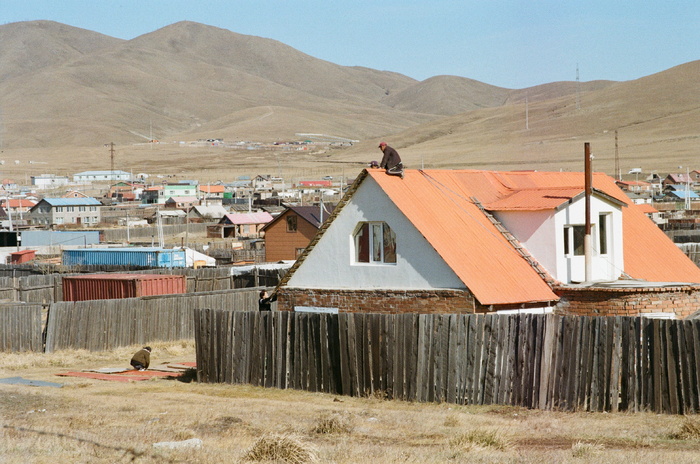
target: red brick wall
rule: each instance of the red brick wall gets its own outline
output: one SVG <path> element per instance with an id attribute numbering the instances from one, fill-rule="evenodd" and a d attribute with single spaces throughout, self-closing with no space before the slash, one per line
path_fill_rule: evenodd
<path id="1" fill-rule="evenodd" d="M 295 306 L 305 306 L 338 308 L 339 312 L 405 313 L 466 313 L 483 312 L 483 308 L 476 301 L 469 291 L 450 290 L 403 291 L 397 290 L 339 290 L 307 289 L 283 287 L 278 290 L 277 310 L 293 311 Z"/>
<path id="2" fill-rule="evenodd" d="M 677 287 L 669 287 L 609 288 L 597 287 L 581 289 L 575 289 L 564 287 L 555 287 L 554 291 L 562 298 L 556 308 L 564 314 L 592 316 L 637 316 L 647 313 L 675 313 L 678 318 L 684 318 L 700 310 L 700 288 L 693 286 L 679 286 Z"/>

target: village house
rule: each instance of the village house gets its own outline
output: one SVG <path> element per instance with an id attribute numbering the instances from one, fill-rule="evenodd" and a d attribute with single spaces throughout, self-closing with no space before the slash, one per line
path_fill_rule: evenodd
<path id="1" fill-rule="evenodd" d="M 0 206 L 6 210 L 8 210 L 10 214 L 14 215 L 18 215 L 26 213 L 34 206 L 37 205 L 35 201 L 27 199 L 0 199 Z"/>
<path id="2" fill-rule="evenodd" d="M 29 214 L 30 225 L 41 226 L 64 225 L 77 225 L 94 226 L 100 222 L 100 213 L 101 203 L 97 200 L 93 198 L 44 198 L 31 208 Z"/>
<path id="3" fill-rule="evenodd" d="M 223 200 L 225 189 L 225 185 L 199 185 L 199 197 L 204 200 L 210 200 L 214 199 Z"/>
<path id="4" fill-rule="evenodd" d="M 122 181 L 131 181 L 132 177 L 130 173 L 120 170 L 99 170 L 95 171 L 86 171 L 74 174 L 72 180 L 76 183 L 109 182 Z"/>
<path id="5" fill-rule="evenodd" d="M 187 210 L 194 206 L 199 205 L 199 201 L 196 197 L 192 196 L 174 196 L 169 198 L 165 202 L 165 208 L 172 209 L 180 209 Z"/>
<path id="6" fill-rule="evenodd" d="M 49 189 L 66 185 L 69 183 L 69 178 L 65 176 L 58 176 L 51 174 L 41 174 L 43 175 L 33 176 L 30 177 L 31 185 L 39 189 Z"/>
<path id="7" fill-rule="evenodd" d="M 197 185 L 181 183 L 183 184 L 168 184 L 148 187 L 143 190 L 141 202 L 144 204 L 165 204 L 166 200 L 172 197 L 197 197 L 198 187 Z"/>
<path id="8" fill-rule="evenodd" d="M 144 185 L 125 181 L 121 181 L 111 185 L 107 196 L 117 202 L 126 202 L 139 200 L 144 187 Z"/>
<path id="9" fill-rule="evenodd" d="M 217 238 L 260 238 L 262 228 L 274 218 L 268 212 L 256 212 L 254 213 L 235 213 L 227 214 L 220 220 L 218 224 L 208 227 L 208 237 Z"/>
<path id="10" fill-rule="evenodd" d="M 264 192 L 279 191 L 284 190 L 285 186 L 283 179 L 280 177 L 276 177 L 269 175 L 258 175 L 252 180 L 252 185 L 253 189 L 257 192 Z"/>
<path id="11" fill-rule="evenodd" d="M 578 314 L 598 314 L 603 313 L 631 315 L 664 311 L 686 316 L 700 307 L 700 269 L 616 186 L 613 179 L 602 173 L 594 174 L 590 205 L 592 253 L 586 258 L 584 174 L 580 173 L 407 170 L 405 179 L 365 170 L 278 287 L 278 308 L 286 310 L 393 312 L 485 312 L 520 309 L 558 310 Z"/>
<path id="12" fill-rule="evenodd" d="M 296 260 L 316 234 L 318 230 L 334 209 L 330 204 L 322 206 L 289 206 L 280 214 L 262 228 L 262 232 L 264 232 L 266 261 L 273 262 L 284 260 Z"/>
<path id="13" fill-rule="evenodd" d="M 619 180 L 615 182 L 618 187 L 622 190 L 626 192 L 630 192 L 640 194 L 648 193 L 651 194 L 652 192 L 652 184 L 648 182 L 642 181 L 627 181 Z"/>
<path id="14" fill-rule="evenodd" d="M 220 221 L 229 212 L 222 205 L 213 205 L 195 205 L 189 212 L 190 219 L 194 219 L 197 222 L 209 222 Z"/>

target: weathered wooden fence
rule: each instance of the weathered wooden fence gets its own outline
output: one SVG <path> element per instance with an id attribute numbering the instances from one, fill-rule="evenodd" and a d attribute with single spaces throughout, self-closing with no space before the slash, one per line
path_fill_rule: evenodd
<path id="1" fill-rule="evenodd" d="M 184 268 L 182 269 L 153 269 L 133 271 L 129 270 L 119 271 L 126 273 L 186 275 L 187 293 L 195 293 L 251 287 L 272 287 L 277 285 L 286 270 L 268 269 L 260 269 L 256 268 L 244 274 L 233 275 L 230 268 L 208 268 L 194 269 Z M 53 302 L 63 301 L 62 280 L 63 276 L 72 274 L 26 275 L 19 277 L 0 277 L 0 299 L 11 301 L 20 301 L 30 303 L 38 303 L 49 304 Z M 103 267 L 96 267 L 92 269 L 81 269 L 96 272 L 104 272 Z"/>
<path id="2" fill-rule="evenodd" d="M 199 380 L 207 382 L 245 383 L 268 387 L 291 388 L 357 396 L 373 394 L 410 401 L 516 405 L 530 408 L 599 411 L 649 411 L 680 414 L 700 411 L 700 322 L 620 317 L 586 317 L 543 315 L 444 315 L 314 314 L 281 312 L 263 313 L 200 309 L 195 312 L 195 335 Z"/>
<path id="3" fill-rule="evenodd" d="M 230 308 L 235 311 L 246 311 L 257 310 L 258 299 L 260 288 L 255 288 L 181 295 L 167 295 L 111 300 L 97 300 L 55 303 L 50 306 L 46 331 L 46 342 L 45 351 L 50 352 L 62 349 L 85 349 L 93 351 L 108 350 L 120 346 L 146 343 L 158 340 L 162 341 L 194 338 L 193 311 L 198 308 Z"/>
<path id="4" fill-rule="evenodd" d="M 42 336 L 42 305 L 16 304 L 11 304 L 9 305 L 0 305 L 0 352 L 17 351 L 34 351 L 41 352 L 43 349 Z"/>

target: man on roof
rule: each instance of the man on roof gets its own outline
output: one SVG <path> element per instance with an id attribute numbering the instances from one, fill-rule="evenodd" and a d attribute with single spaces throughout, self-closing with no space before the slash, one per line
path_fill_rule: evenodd
<path id="1" fill-rule="evenodd" d="M 403 166 L 401 159 L 397 151 L 393 147 L 388 146 L 386 142 L 380 142 L 379 147 L 383 153 L 383 158 L 378 166 L 385 169 L 386 174 L 391 175 L 399 176 L 403 179 L 404 175 Z"/>

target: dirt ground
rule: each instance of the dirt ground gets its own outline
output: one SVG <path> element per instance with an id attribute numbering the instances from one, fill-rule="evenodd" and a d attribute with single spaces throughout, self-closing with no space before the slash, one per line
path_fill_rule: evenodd
<path id="1" fill-rule="evenodd" d="M 353 398 L 333 395 L 223 384 L 201 384 L 189 377 L 179 380 L 161 378 L 123 383 L 74 377 L 58 377 L 58 373 L 106 367 L 127 367 L 131 354 L 140 347 L 134 346 L 107 352 L 64 351 L 51 354 L 4 353 L 0 358 L 0 378 L 19 377 L 62 384 L 62 388 L 0 384 L 0 453 L 3 463 L 88 462 L 106 463 L 125 462 L 327 462 L 332 463 L 391 462 L 439 463 L 443 462 L 514 463 L 618 463 L 657 462 L 696 463 L 700 455 L 700 417 L 663 416 L 645 413 L 633 414 L 568 413 L 499 406 L 484 407 L 387 401 L 377 397 Z M 185 341 L 178 343 L 153 343 L 153 363 L 195 361 L 193 342 Z M 180 442 L 194 439 L 202 441 L 199 447 L 167 450 L 153 445 L 164 442 Z"/>

